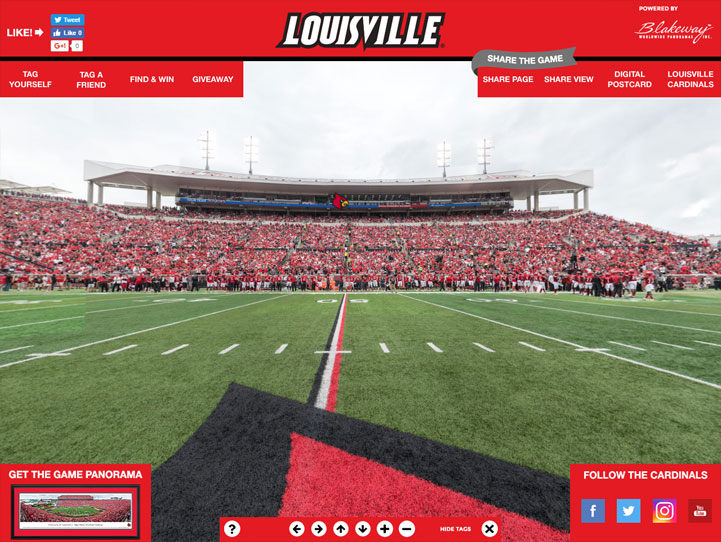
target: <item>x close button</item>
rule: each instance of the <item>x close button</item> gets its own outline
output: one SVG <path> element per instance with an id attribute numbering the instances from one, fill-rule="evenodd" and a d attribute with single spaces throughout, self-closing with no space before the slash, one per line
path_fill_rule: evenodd
<path id="1" fill-rule="evenodd" d="M 499 531 L 498 526 L 496 522 L 492 520 L 488 520 L 482 524 L 482 533 L 485 537 L 490 538 L 495 537 Z"/>

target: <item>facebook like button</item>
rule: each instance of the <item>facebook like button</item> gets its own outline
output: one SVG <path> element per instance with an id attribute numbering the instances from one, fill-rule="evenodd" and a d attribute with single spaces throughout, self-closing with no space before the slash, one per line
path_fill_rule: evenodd
<path id="1" fill-rule="evenodd" d="M 74 27 L 68 28 L 58 28 L 60 27 L 51 29 L 51 37 L 54 39 L 65 39 L 69 38 L 74 39 L 83 39 L 85 36 L 85 32 L 84 28 L 78 28 Z"/>
<path id="2" fill-rule="evenodd" d="M 84 14 L 52 14 L 51 17 L 51 26 L 85 26 Z"/>
<path id="3" fill-rule="evenodd" d="M 581 519 L 582 523 L 605 523 L 605 499 L 583 499 L 581 504 L 582 510 Z"/>

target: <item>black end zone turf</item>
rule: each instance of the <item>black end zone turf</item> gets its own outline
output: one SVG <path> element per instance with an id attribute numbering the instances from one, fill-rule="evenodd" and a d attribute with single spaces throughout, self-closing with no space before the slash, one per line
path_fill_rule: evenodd
<path id="1" fill-rule="evenodd" d="M 233 383 L 215 409 L 194 435 L 166 462 L 154 471 L 152 481 L 152 533 L 154 542 L 210 542 L 218 539 L 220 516 L 276 516 L 281 506 L 289 465 L 291 432 L 302 434 L 355 455 L 361 456 L 524 516 L 564 531 L 569 531 L 569 480 L 563 478 L 340 415 Z"/>

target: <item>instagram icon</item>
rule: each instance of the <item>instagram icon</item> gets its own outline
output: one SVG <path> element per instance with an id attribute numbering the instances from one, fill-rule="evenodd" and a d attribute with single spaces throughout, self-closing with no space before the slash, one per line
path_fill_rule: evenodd
<path id="1" fill-rule="evenodd" d="M 653 523 L 676 523 L 677 519 L 677 504 L 676 499 L 653 499 Z"/>

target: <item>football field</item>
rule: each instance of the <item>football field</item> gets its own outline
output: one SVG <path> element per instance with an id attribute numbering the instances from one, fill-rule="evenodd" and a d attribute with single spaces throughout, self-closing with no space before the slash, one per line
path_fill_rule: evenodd
<path id="1" fill-rule="evenodd" d="M 341 305 L 344 311 L 333 401 L 337 413 L 567 478 L 570 463 L 721 463 L 721 295 L 713 292 L 657 294 L 655 301 L 590 298 L 572 295 L 441 293 L 351 294 L 333 293 L 141 293 L 107 294 L 19 292 L 0 296 L 0 463 L 150 463 L 156 469 L 183 445 L 215 408 L 232 382 L 306 404 L 316 391 L 322 361 L 328 354 Z"/>

